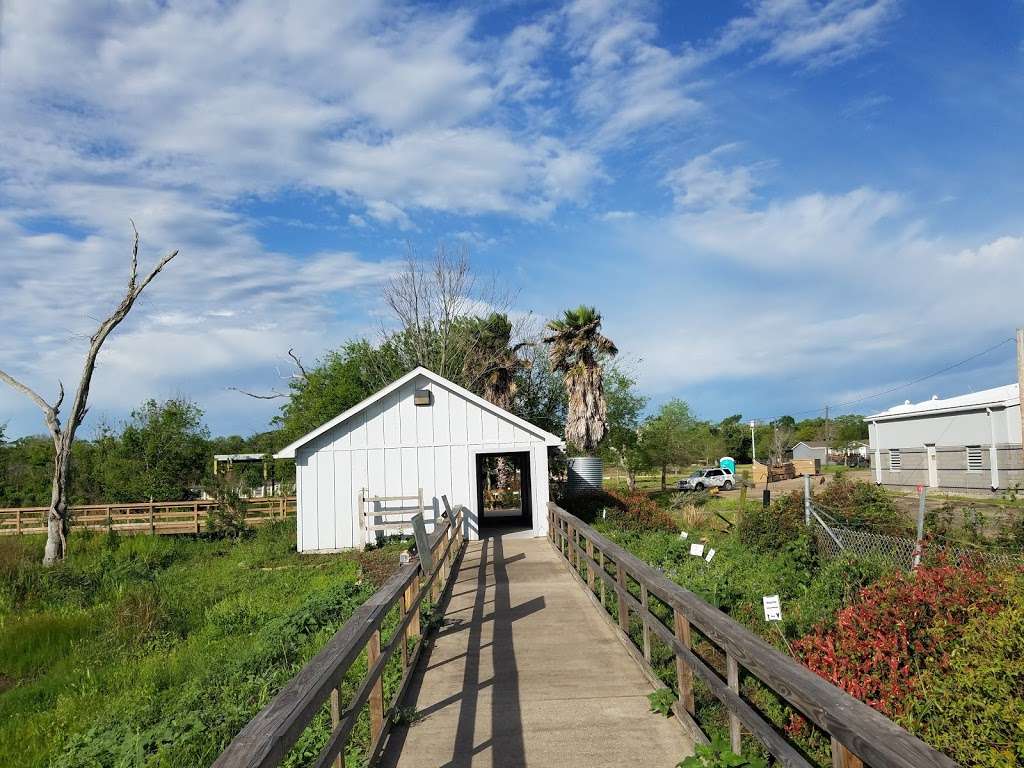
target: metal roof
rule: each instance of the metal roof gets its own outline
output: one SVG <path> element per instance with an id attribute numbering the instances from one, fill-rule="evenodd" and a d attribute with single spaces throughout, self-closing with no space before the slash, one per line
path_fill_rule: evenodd
<path id="1" fill-rule="evenodd" d="M 989 407 L 1010 407 L 1020 405 L 1018 384 L 1010 384 L 971 393 L 947 398 L 940 398 L 936 395 L 932 399 L 918 403 L 905 402 L 875 414 L 865 417 L 865 421 L 887 420 L 933 414 L 978 410 Z"/>

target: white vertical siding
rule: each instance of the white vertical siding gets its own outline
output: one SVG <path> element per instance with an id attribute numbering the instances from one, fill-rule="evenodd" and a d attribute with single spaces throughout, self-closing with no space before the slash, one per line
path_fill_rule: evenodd
<path id="1" fill-rule="evenodd" d="M 335 507 L 336 491 L 334 480 L 334 452 L 327 449 L 322 449 L 313 455 L 315 462 L 315 473 L 317 493 L 317 527 L 318 549 L 338 549 L 335 535 L 335 526 L 337 518 L 337 511 Z"/>
<path id="2" fill-rule="evenodd" d="M 357 499 L 361 488 L 377 496 L 401 495 L 414 496 L 422 488 L 425 504 L 439 514 L 443 509 L 440 498 L 446 495 L 452 505 L 462 504 L 475 509 L 475 455 L 482 451 L 526 450 L 530 452 L 535 532 L 546 523 L 547 481 L 547 452 L 543 437 L 483 407 L 439 383 L 420 375 L 296 451 L 298 505 L 298 546 L 301 551 L 327 551 L 361 546 L 367 542 L 362 521 L 359 517 Z M 430 389 L 433 403 L 427 408 L 414 405 L 415 389 Z M 409 501 L 389 506 L 409 506 Z"/>

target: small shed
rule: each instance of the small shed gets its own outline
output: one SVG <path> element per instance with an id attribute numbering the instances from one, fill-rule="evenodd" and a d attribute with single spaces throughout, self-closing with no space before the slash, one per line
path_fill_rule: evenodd
<path id="1" fill-rule="evenodd" d="M 800 441 L 795 444 L 792 449 L 793 460 L 818 460 L 822 466 L 828 463 L 829 453 L 828 443 L 819 441 Z"/>
<path id="2" fill-rule="evenodd" d="M 285 447 L 275 458 L 295 458 L 299 552 L 332 552 L 365 545 L 376 538 L 376 528 L 392 518 L 388 515 L 422 502 L 428 527 L 445 512 L 445 502 L 466 506 L 466 538 L 479 538 L 483 527 L 494 525 L 532 536 L 547 535 L 548 448 L 562 446 L 561 439 L 421 366 L 360 403 Z M 491 491 L 497 473 L 514 476 L 515 482 L 500 493 Z"/>

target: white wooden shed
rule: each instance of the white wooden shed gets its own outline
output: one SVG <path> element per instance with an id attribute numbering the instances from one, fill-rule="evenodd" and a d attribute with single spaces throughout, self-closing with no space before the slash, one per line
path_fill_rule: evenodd
<path id="1" fill-rule="evenodd" d="M 511 520 L 490 519 L 483 511 L 482 470 L 488 457 L 504 456 L 522 470 L 521 515 L 514 520 L 524 535 L 544 536 L 547 530 L 548 474 L 548 447 L 562 445 L 561 439 L 420 366 L 360 403 L 285 447 L 275 458 L 295 458 L 299 552 L 332 552 L 365 545 L 375 534 L 366 528 L 373 513 L 384 511 L 388 502 L 365 505 L 361 515 L 359 497 L 415 497 L 422 491 L 428 522 L 444 513 L 443 498 L 466 507 L 466 537 L 479 538 L 481 528 L 491 523 L 507 525 Z"/>

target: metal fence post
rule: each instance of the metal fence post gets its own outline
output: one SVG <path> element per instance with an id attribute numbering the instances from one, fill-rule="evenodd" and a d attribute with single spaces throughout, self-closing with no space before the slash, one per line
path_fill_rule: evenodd
<path id="1" fill-rule="evenodd" d="M 810 484 L 810 477 L 808 474 L 804 474 L 804 502 L 805 524 L 806 527 L 810 527 L 811 523 L 811 507 Z"/>
<path id="2" fill-rule="evenodd" d="M 920 490 L 918 516 L 917 517 L 917 530 L 913 561 L 913 568 L 917 568 L 920 563 L 922 554 L 924 531 L 924 521 L 925 513 L 927 488 L 922 485 Z"/>

